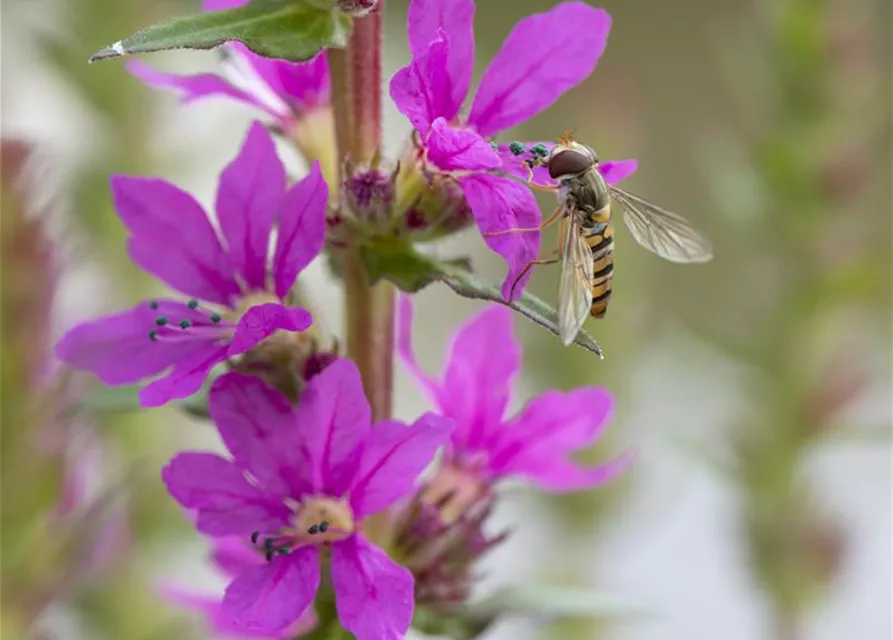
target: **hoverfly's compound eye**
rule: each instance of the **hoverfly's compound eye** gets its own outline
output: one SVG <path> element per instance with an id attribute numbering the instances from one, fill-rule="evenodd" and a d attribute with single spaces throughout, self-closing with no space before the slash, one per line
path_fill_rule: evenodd
<path id="1" fill-rule="evenodd" d="M 557 179 L 582 173 L 589 169 L 593 161 L 586 153 L 568 148 L 550 156 L 548 164 L 550 178 Z"/>

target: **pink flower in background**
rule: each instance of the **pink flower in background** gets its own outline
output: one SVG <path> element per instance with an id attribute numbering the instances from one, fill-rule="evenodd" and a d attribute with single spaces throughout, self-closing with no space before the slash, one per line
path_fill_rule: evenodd
<path id="1" fill-rule="evenodd" d="M 320 545 L 330 552 L 329 564 L 339 620 L 359 640 L 401 640 L 410 625 L 414 606 L 412 574 L 363 537 L 360 526 L 364 518 L 385 509 L 414 489 L 416 477 L 428 464 L 451 430 L 449 421 L 428 413 L 409 427 L 392 419 L 370 427 L 370 411 L 355 364 L 341 359 L 310 380 L 296 408 L 258 379 L 231 372 L 215 382 L 210 395 L 210 413 L 233 459 L 209 453 L 187 452 L 178 454 L 163 471 L 163 479 L 173 497 L 186 508 L 197 512 L 197 529 L 211 536 L 248 536 L 266 552 L 267 562 L 240 572 L 227 589 L 222 605 L 225 616 L 236 626 L 252 631 L 276 632 L 294 623 L 311 605 L 320 583 Z"/>
<path id="2" fill-rule="evenodd" d="M 466 473 L 485 485 L 504 477 L 517 476 L 526 479 L 545 491 L 560 493 L 592 488 L 610 480 L 627 467 L 631 461 L 628 455 L 597 467 L 580 467 L 570 455 L 593 444 L 607 425 L 614 404 L 610 394 L 602 388 L 586 387 L 567 392 L 549 391 L 532 400 L 515 416 L 506 417 L 513 380 L 521 367 L 521 349 L 513 334 L 512 313 L 507 307 L 491 305 L 464 325 L 453 341 L 442 380 L 437 380 L 424 373 L 417 363 L 411 344 L 412 305 L 410 297 L 402 296 L 399 303 L 398 353 L 442 415 L 453 420 L 454 424 L 445 466 Z"/>
<path id="3" fill-rule="evenodd" d="M 171 90 L 181 95 L 184 102 L 188 103 L 211 96 L 223 96 L 255 107 L 266 113 L 283 132 L 300 136 L 300 123 L 312 113 L 330 104 L 330 79 L 326 55 L 323 51 L 307 62 L 296 63 L 257 56 L 237 41 L 226 44 L 226 57 L 223 76 L 207 73 L 186 76 L 162 72 L 136 59 L 127 61 L 126 67 L 130 73 L 152 87 Z M 205 0 L 203 7 L 206 12 L 235 8 L 247 4 L 249 0 Z"/>
<path id="4" fill-rule="evenodd" d="M 440 171 L 454 174 L 463 190 L 482 234 L 506 229 L 537 227 L 541 213 L 529 188 L 493 172 L 498 170 L 527 178 L 520 160 L 506 146 L 491 145 L 490 137 L 527 120 L 552 105 L 560 97 L 591 74 L 605 48 L 611 22 L 609 14 L 580 2 L 564 2 L 547 12 L 530 16 L 517 24 L 481 78 L 467 118 L 459 114 L 469 92 L 474 63 L 473 0 L 411 0 L 408 17 L 409 44 L 413 57 L 410 65 L 398 71 L 391 81 L 390 93 L 399 110 L 409 119 L 418 134 L 426 161 Z M 509 269 L 501 291 L 507 299 L 514 283 L 529 262 L 537 258 L 541 234 L 537 232 L 484 236 L 486 244 L 505 259 Z M 610 176 L 616 181 L 634 170 L 634 164 Z M 515 287 L 519 295 L 529 274 Z"/>
<path id="5" fill-rule="evenodd" d="M 176 585 L 164 585 L 162 594 L 173 603 L 198 612 L 205 617 L 208 628 L 218 639 L 251 640 L 262 638 L 273 638 L 288 639 L 298 637 L 313 630 L 317 623 L 316 613 L 311 607 L 296 622 L 282 630 L 267 632 L 248 632 L 232 623 L 223 610 L 222 596 L 200 593 Z M 211 561 L 216 568 L 228 578 L 232 580 L 242 573 L 266 562 L 262 554 L 255 548 L 250 547 L 245 538 L 230 537 L 224 538 L 212 539 Z"/>
<path id="6" fill-rule="evenodd" d="M 323 247 L 328 189 L 316 163 L 308 176 L 287 191 L 285 170 L 268 133 L 259 123 L 253 123 L 238 157 L 221 174 L 216 202 L 220 236 L 199 204 L 186 192 L 163 180 L 114 175 L 111 184 L 116 210 L 129 232 L 128 251 L 136 264 L 191 299 L 185 302 L 165 298 L 144 302 L 127 311 L 82 324 L 69 331 L 57 345 L 57 356 L 71 366 L 90 371 L 108 385 L 128 384 L 167 372 L 140 391 L 140 404 L 152 407 L 196 393 L 214 365 L 246 352 L 278 331 L 301 332 L 311 325 L 311 315 L 303 309 L 284 306 L 282 302 L 300 272 L 317 256 Z M 274 224 L 279 229 L 271 263 L 268 259 L 268 247 Z"/>

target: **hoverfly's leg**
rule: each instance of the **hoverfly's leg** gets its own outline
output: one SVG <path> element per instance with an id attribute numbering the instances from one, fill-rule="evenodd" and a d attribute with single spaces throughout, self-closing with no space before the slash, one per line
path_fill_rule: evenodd
<path id="1" fill-rule="evenodd" d="M 510 291 L 509 299 L 513 301 L 515 290 L 518 284 L 531 269 L 535 266 L 553 264 L 560 261 L 560 252 L 556 251 L 551 254 L 549 258 L 542 258 L 532 261 L 526 265 L 524 269 L 515 280 Z"/>
<path id="2" fill-rule="evenodd" d="M 562 212 L 562 208 L 559 206 L 548 219 L 541 223 L 540 226 L 532 228 L 513 228 L 495 232 L 487 232 L 481 234 L 486 237 L 503 235 L 511 233 L 518 233 L 540 231 L 553 224 Z"/>
<path id="3" fill-rule="evenodd" d="M 535 182 L 535 175 L 533 171 L 534 164 L 525 161 L 525 165 L 528 175 L 526 182 L 529 187 L 536 190 L 547 191 L 553 192 L 558 190 L 558 186 L 550 185 L 541 185 Z M 535 163 L 537 167 L 542 163 Z"/>

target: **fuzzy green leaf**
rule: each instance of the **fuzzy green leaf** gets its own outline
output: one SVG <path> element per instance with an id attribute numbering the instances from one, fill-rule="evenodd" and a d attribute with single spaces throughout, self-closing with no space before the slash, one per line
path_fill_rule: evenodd
<path id="1" fill-rule="evenodd" d="M 446 262 L 435 260 L 420 253 L 407 243 L 394 241 L 377 243 L 363 248 L 361 255 L 372 282 L 382 278 L 392 282 L 403 291 L 415 292 L 434 282 L 441 281 L 461 296 L 495 302 L 509 307 L 539 325 L 558 335 L 556 310 L 539 298 L 527 292 L 510 304 L 503 298 L 499 286 L 479 277 L 471 271 L 467 261 Z M 603 358 L 603 353 L 599 343 L 582 330 L 573 342 Z"/>
<path id="2" fill-rule="evenodd" d="M 196 14 L 175 18 L 149 27 L 96 53 L 90 58 L 90 62 L 126 55 L 175 49 L 210 49 L 229 41 L 240 41 L 253 52 L 266 57 L 300 61 L 309 59 L 326 47 L 344 47 L 350 29 L 351 19 L 338 11 L 321 8 L 298 0 L 256 0 L 236 9 Z"/>
<path id="3" fill-rule="evenodd" d="M 93 413 L 123 413 L 137 411 L 144 408 L 140 406 L 138 395 L 143 385 L 128 385 L 116 387 L 103 387 L 88 395 L 73 407 L 74 411 Z M 208 393 L 212 380 L 209 379 L 205 386 L 194 395 L 171 404 L 176 407 L 195 417 L 204 418 L 209 417 L 208 402 Z"/>

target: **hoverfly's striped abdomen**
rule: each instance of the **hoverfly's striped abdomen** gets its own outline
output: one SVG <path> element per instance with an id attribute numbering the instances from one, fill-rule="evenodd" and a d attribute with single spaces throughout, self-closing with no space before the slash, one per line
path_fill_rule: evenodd
<path id="1" fill-rule="evenodd" d="M 595 225 L 587 230 L 586 241 L 593 255 L 593 284 L 592 293 L 593 299 L 590 311 L 590 315 L 596 318 L 602 318 L 606 313 L 612 290 L 613 266 L 613 230 L 610 224 L 604 222 Z"/>

